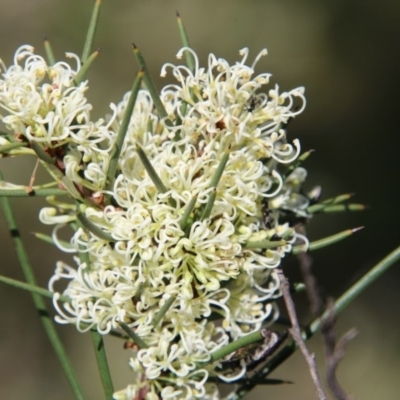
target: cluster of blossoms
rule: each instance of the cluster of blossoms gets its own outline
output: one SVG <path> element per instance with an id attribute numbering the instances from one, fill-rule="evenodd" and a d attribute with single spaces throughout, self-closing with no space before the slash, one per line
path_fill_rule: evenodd
<path id="1" fill-rule="evenodd" d="M 259 330 L 277 319 L 278 311 L 274 301 L 280 294 L 280 282 L 276 270 L 285 254 L 290 253 L 294 244 L 307 244 L 307 239 L 296 232 L 294 227 L 297 217 L 307 217 L 308 197 L 300 192 L 307 171 L 295 165 L 300 153 L 300 142 L 286 140 L 285 127 L 289 120 L 302 112 L 305 104 L 303 87 L 280 93 L 277 86 L 266 93 L 260 91 L 269 83 L 270 74 L 254 75 L 254 66 L 267 51 L 261 51 L 251 66 L 246 65 L 248 49 L 241 50 L 242 60 L 233 65 L 210 54 L 207 68 L 200 68 L 196 54 L 186 47 L 178 53 L 178 58 L 189 51 L 196 63 L 193 71 L 182 65 L 166 64 L 162 69 L 162 76 L 171 71 L 177 82 L 163 88 L 159 95 L 167 116 L 160 117 L 148 90 L 139 91 L 119 157 L 115 176 L 109 181 L 108 173 L 130 93 L 117 105 L 111 105 L 112 116 L 92 123 L 90 114 L 91 106 L 86 100 L 87 81 L 78 83 L 74 80 L 80 68 L 79 58 L 69 53 L 77 62 L 76 71 L 63 61 L 50 66 L 28 46 L 23 46 L 16 53 L 13 65 L 7 68 L 4 64 L 0 87 L 1 120 L 27 148 L 13 151 L 37 153 L 37 146 L 54 159 L 53 167 L 72 183 L 74 190 L 66 192 L 81 204 L 50 198 L 52 207 L 43 208 L 39 217 L 44 224 L 55 224 L 53 240 L 62 251 L 78 254 L 75 268 L 59 262 L 49 284 L 60 323 L 73 324 L 82 332 L 95 328 L 103 335 L 119 329 L 121 321 L 145 342 L 145 346 L 135 348 L 130 364 L 134 373 L 134 383 L 114 395 L 116 399 L 219 399 L 215 380 L 233 381 L 245 375 L 246 365 L 242 364 L 240 371 L 226 371 L 219 362 L 209 363 L 211 353 L 246 334 Z M 57 231 L 66 224 L 74 228 L 68 244 L 59 239 Z M 70 301 L 61 303 L 56 285 L 62 280 L 67 283 L 63 293 Z M 8 137 L 0 137 L 0 146 L 12 143 Z M 160 321 L 154 322 L 164 305 L 164 312 Z"/>

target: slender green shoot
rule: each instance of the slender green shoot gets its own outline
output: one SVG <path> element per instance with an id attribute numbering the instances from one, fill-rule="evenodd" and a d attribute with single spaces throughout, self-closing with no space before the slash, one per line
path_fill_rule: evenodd
<path id="1" fill-rule="evenodd" d="M 331 205 L 341 203 L 345 201 L 347 201 L 354 196 L 354 193 L 345 193 L 347 194 L 343 194 L 333 197 L 335 198 L 330 198 L 323 201 L 322 203 Z"/>
<path id="2" fill-rule="evenodd" d="M 178 28 L 183 47 L 186 47 L 191 48 L 186 30 L 184 26 L 181 18 L 179 13 L 177 12 L 176 12 Z M 185 51 L 184 53 L 187 66 L 192 72 L 195 70 L 195 60 L 193 54 L 189 51 Z"/>
<path id="3" fill-rule="evenodd" d="M 54 245 L 56 245 L 56 244 L 52 236 L 37 232 L 32 232 L 33 235 L 37 238 L 47 243 Z M 64 248 L 73 250 L 73 248 L 70 243 L 66 241 L 58 240 L 58 241 Z"/>
<path id="4" fill-rule="evenodd" d="M 138 47 L 133 43 L 133 51 L 140 68 L 140 69 L 144 71 L 144 76 L 143 80 L 150 94 L 160 118 L 166 118 L 165 122 L 167 125 L 171 125 L 171 121 L 168 119 L 168 115 L 163 104 L 162 103 L 158 92 L 152 80 L 148 69 L 142 54 Z"/>
<path id="5" fill-rule="evenodd" d="M 2 282 L 11 286 L 40 295 L 40 296 L 48 298 L 53 299 L 54 293 L 44 288 L 39 287 L 28 283 L 19 281 L 11 278 L 0 275 L 0 282 Z M 69 302 L 71 301 L 69 297 L 68 296 L 60 295 L 59 300 L 59 301 L 64 302 Z"/>
<path id="6" fill-rule="evenodd" d="M 156 327 L 167 312 L 170 308 L 176 299 L 176 296 L 170 296 L 156 314 L 153 319 L 151 323 L 153 327 Z"/>
<path id="7" fill-rule="evenodd" d="M 9 151 L 17 148 L 26 147 L 26 143 L 22 142 L 13 142 L 15 143 L 11 143 L 1 146 L 0 147 L 0 154 L 4 154 L 9 152 Z"/>
<path id="8" fill-rule="evenodd" d="M 225 152 L 221 159 L 214 175 L 211 181 L 210 186 L 211 187 L 217 187 L 219 181 L 222 175 L 228 161 L 230 153 L 228 150 L 227 152 Z"/>
<path id="9" fill-rule="evenodd" d="M 328 237 L 312 242 L 311 242 L 306 250 L 304 245 L 300 245 L 294 246 L 292 250 L 292 254 L 298 254 L 303 253 L 306 251 L 310 251 L 317 250 L 335 243 L 340 241 L 352 235 L 356 232 L 364 228 L 365 227 L 357 227 L 359 228 L 348 229 Z"/>
<path id="10" fill-rule="evenodd" d="M 113 242 L 115 241 L 110 234 L 109 234 L 96 225 L 87 218 L 86 215 L 81 212 L 77 212 L 77 218 L 84 228 L 85 228 L 99 238 L 109 242 Z"/>
<path id="11" fill-rule="evenodd" d="M 209 361 L 204 363 L 199 364 L 198 367 L 202 367 L 205 365 L 210 364 L 242 348 L 263 340 L 265 338 L 262 334 L 263 329 L 249 334 L 240 338 L 235 341 L 228 344 L 211 353 Z"/>
<path id="12" fill-rule="evenodd" d="M 320 204 L 315 204 L 307 208 L 307 212 L 311 214 L 320 213 L 333 213 L 337 212 L 356 211 L 363 211 L 367 209 L 367 207 L 362 204 L 353 203 L 349 204 L 336 204 L 332 205 Z"/>
<path id="13" fill-rule="evenodd" d="M 161 180 L 144 151 L 137 143 L 136 148 L 136 150 L 143 165 L 143 166 L 156 187 L 157 189 L 160 193 L 165 193 L 168 191 L 166 187 Z"/>
<path id="14" fill-rule="evenodd" d="M 113 187 L 119 159 L 122 149 L 125 138 L 127 132 L 134 108 L 144 74 L 143 71 L 139 71 L 135 80 L 133 84 L 131 92 L 121 123 L 118 133 L 116 141 L 114 145 L 114 150 L 110 161 L 109 168 L 107 174 L 107 180 L 109 188 Z"/>
<path id="15" fill-rule="evenodd" d="M 190 216 L 195 206 L 197 200 L 197 196 L 193 196 L 189 203 L 187 205 L 183 215 L 182 216 L 180 222 L 180 226 L 183 231 L 184 231 L 186 227 Z"/>
<path id="16" fill-rule="evenodd" d="M 265 240 L 261 241 L 253 242 L 250 241 L 245 243 L 244 246 L 247 249 L 272 249 L 280 247 L 286 245 L 287 243 L 286 241 L 282 240 L 276 241 L 272 241 Z"/>
<path id="17" fill-rule="evenodd" d="M 83 202 L 85 201 L 75 186 L 73 182 L 58 169 L 55 165 L 51 165 L 41 160 L 41 164 L 46 170 L 49 174 L 57 183 L 60 187 L 64 187 L 69 194 L 75 199 L 78 199 Z"/>
<path id="18" fill-rule="evenodd" d="M 139 348 L 142 349 L 148 348 L 148 346 L 132 329 L 125 323 L 121 321 L 118 322 L 118 323 L 128 336 L 132 339 Z"/>
<path id="19" fill-rule="evenodd" d="M 345 292 L 334 302 L 333 312 L 336 314 L 340 312 L 359 296 L 360 294 L 376 280 L 387 270 L 394 264 L 400 260 L 400 247 L 398 247 L 389 254 L 377 264 Z M 318 318 L 310 324 L 309 329 L 313 334 L 320 329 L 322 321 L 324 321 L 330 314 L 332 310 L 328 310 L 319 318 Z"/>
<path id="20" fill-rule="evenodd" d="M 103 337 L 98 331 L 91 330 L 91 335 L 98 367 L 100 376 L 106 399 L 112 399 L 114 391 L 112 380 L 108 364 L 105 348 Z"/>
<path id="21" fill-rule="evenodd" d="M 282 179 L 284 180 L 286 178 L 297 168 L 304 162 L 308 159 L 308 158 L 315 150 L 312 149 L 304 153 L 292 164 L 286 169 L 282 175 Z"/>
<path id="22" fill-rule="evenodd" d="M 92 13 L 91 18 L 82 53 L 81 60 L 82 63 L 86 63 L 87 60 L 91 51 L 93 45 L 95 34 L 98 23 L 99 14 L 101 5 L 101 0 L 96 0 L 95 3 Z"/>
<path id="23" fill-rule="evenodd" d="M 23 189 L 0 189 L 0 197 L 36 197 L 57 196 L 66 195 L 69 193 L 65 190 L 56 188 L 38 189 L 33 188 L 33 192 L 28 192 Z"/>
<path id="24" fill-rule="evenodd" d="M 45 152 L 45 151 L 39 143 L 35 141 L 33 141 L 29 143 L 31 147 L 34 151 L 38 157 L 39 159 L 48 164 L 53 165 L 55 164 L 55 158 L 50 156 L 49 154 Z"/>
<path id="25" fill-rule="evenodd" d="M 59 337 L 47 310 L 45 302 L 41 295 L 32 292 L 33 301 L 40 317 L 46 333 L 53 348 L 58 358 L 76 399 L 81 400 L 85 399 L 75 372 L 69 360 L 66 352 Z M 1 202 L 7 225 L 14 243 L 19 262 L 23 271 L 27 283 L 33 286 L 37 286 L 36 279 L 26 251 L 23 243 L 8 199 L 4 197 L 1 198 Z M 4 179 L 0 172 L 0 180 Z"/>
<path id="26" fill-rule="evenodd" d="M 212 209 L 214 205 L 216 199 L 217 193 L 217 189 L 214 187 L 212 191 L 211 191 L 207 202 L 200 217 L 200 221 L 202 221 L 210 217 Z"/>
<path id="27" fill-rule="evenodd" d="M 56 60 L 52 49 L 51 44 L 47 37 L 45 37 L 44 40 L 44 46 L 48 65 L 53 66 L 56 62 Z"/>
<path id="28" fill-rule="evenodd" d="M 74 80 L 73 81 L 76 87 L 77 86 L 85 79 L 86 74 L 95 60 L 99 54 L 101 50 L 101 48 L 99 48 L 93 53 L 87 59 L 82 65 L 81 67 L 75 76 Z"/>

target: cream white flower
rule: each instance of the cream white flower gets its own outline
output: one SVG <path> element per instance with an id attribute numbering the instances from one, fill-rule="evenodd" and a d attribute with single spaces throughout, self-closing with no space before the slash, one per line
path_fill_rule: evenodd
<path id="1" fill-rule="evenodd" d="M 67 54 L 78 63 L 75 69 L 65 62 L 59 62 L 51 66 L 29 46 L 23 46 L 16 52 L 14 63 L 4 69 L 0 84 L 1 119 L 12 132 L 39 146 L 57 161 L 55 165 L 68 179 L 84 201 L 79 207 L 49 198 L 50 207 L 43 208 L 39 217 L 44 224 L 55 224 L 53 240 L 62 251 L 80 253 L 75 269 L 59 261 L 48 288 L 55 293 L 54 302 L 58 323 L 73 324 L 82 332 L 95 328 L 103 335 L 119 328 L 119 322 L 123 322 L 146 343 L 145 347 L 135 350 L 130 362 L 135 382 L 113 396 L 118 400 L 147 399 L 220 399 L 218 390 L 208 377 L 234 380 L 246 373 L 246 366 L 231 376 L 219 372 L 216 365 L 208 364 L 212 352 L 245 335 L 274 322 L 279 314 L 274 300 L 280 296 L 279 279 L 275 269 L 296 242 L 309 243 L 281 216 L 307 217 L 308 198 L 300 192 L 307 171 L 299 167 L 286 177 L 285 171 L 300 155 L 300 141 L 287 139 L 285 128 L 288 121 L 303 111 L 305 106 L 304 87 L 282 93 L 277 85 L 269 89 L 270 73 L 254 76 L 254 67 L 267 52 L 262 50 L 251 65 L 247 65 L 248 49 L 241 50 L 241 60 L 233 65 L 213 55 L 209 55 L 207 68 L 201 67 L 194 51 L 184 47 L 178 54 L 179 59 L 186 50 L 191 53 L 196 64 L 193 71 L 182 65 L 165 64 L 161 75 L 172 72 L 177 82 L 163 87 L 160 98 L 169 116 L 160 119 L 148 90 L 139 91 L 118 161 L 115 179 L 111 187 L 107 176 L 116 138 L 128 103 L 130 92 L 116 105 L 110 104 L 112 116 L 92 122 L 91 107 L 86 98 L 87 81 L 76 84 L 74 80 L 80 67 L 78 56 Z M 61 227 L 69 224 L 76 227 L 67 245 L 58 235 Z M 59 281 L 68 282 L 62 294 L 70 299 L 61 303 L 58 287 Z M 171 304 L 158 321 L 158 311 L 167 304 Z M 151 169 L 143 162 L 148 159 Z M 156 184 L 154 174 L 161 182 Z M 219 322 L 210 317 L 219 316 Z"/>

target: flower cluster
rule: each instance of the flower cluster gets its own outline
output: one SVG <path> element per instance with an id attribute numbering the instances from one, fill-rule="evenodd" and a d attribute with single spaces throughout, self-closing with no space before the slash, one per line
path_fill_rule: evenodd
<path id="1" fill-rule="evenodd" d="M 278 313 L 274 300 L 280 296 L 280 284 L 276 269 L 298 241 L 307 245 L 307 239 L 294 231 L 295 218 L 307 216 L 308 197 L 298 193 L 307 173 L 303 168 L 292 166 L 300 156 L 299 140 L 287 141 L 285 127 L 289 120 L 303 111 L 305 105 L 304 88 L 280 93 L 277 85 L 266 93 L 261 91 L 269 82 L 270 74 L 254 75 L 254 66 L 267 51 L 262 50 L 251 66 L 246 65 L 248 49 L 241 50 L 242 60 L 233 65 L 210 54 L 207 68 L 200 68 L 196 54 L 187 47 L 178 52 L 178 59 L 187 51 L 196 62 L 193 71 L 183 65 L 166 64 L 162 69 L 162 76 L 171 71 L 177 82 L 161 89 L 160 98 L 167 115 L 161 118 L 147 89 L 139 91 L 119 157 L 115 176 L 109 182 L 107 174 L 130 95 L 126 94 L 119 104 L 111 105 L 112 117 L 91 123 L 90 106 L 85 96 L 88 82 L 76 83 L 74 79 L 80 66 L 77 56 L 77 70 L 62 62 L 50 66 L 27 45 L 17 51 L 13 65 L 5 70 L 0 81 L 0 107 L 4 110 L 1 118 L 5 125 L 32 149 L 39 145 L 44 152 L 55 157 L 55 165 L 72 184 L 80 196 L 80 206 L 52 199 L 52 207 L 43 208 L 39 217 L 44 224 L 55 224 L 53 239 L 61 250 L 78 254 L 75 269 L 59 261 L 49 284 L 54 296 L 58 322 L 72 324 L 81 332 L 96 328 L 102 335 L 118 329 L 122 321 L 144 342 L 145 346 L 135 348 L 130 364 L 136 381 L 115 395 L 115 399 L 219 399 L 217 386 L 209 378 L 233 381 L 247 372 L 244 364 L 239 371 L 225 371 L 218 362 L 209 363 L 211 353 L 247 334 L 258 330 L 276 320 Z M 59 240 L 58 230 L 67 224 L 75 229 L 68 244 Z M 70 302 L 60 302 L 56 286 L 60 280 L 68 282 L 63 294 Z"/>

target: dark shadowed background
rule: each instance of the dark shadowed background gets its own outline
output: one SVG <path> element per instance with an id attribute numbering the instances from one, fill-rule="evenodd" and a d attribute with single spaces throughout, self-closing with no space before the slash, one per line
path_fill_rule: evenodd
<path id="1" fill-rule="evenodd" d="M 399 214 L 399 155 L 400 133 L 398 128 L 400 76 L 400 64 L 398 55 L 400 2 L 391 0 L 336 1 L 300 0 L 240 1 L 236 0 L 104 1 L 95 46 L 102 46 L 102 53 L 89 73 L 90 87 L 88 97 L 94 107 L 93 118 L 99 118 L 109 111 L 109 102 L 117 102 L 130 87 L 138 69 L 131 51 L 132 41 L 140 47 L 159 87 L 166 83 L 157 77 L 164 62 L 174 62 L 180 43 L 175 20 L 175 9 L 180 11 L 193 45 L 204 65 L 210 52 L 233 62 L 239 59 L 238 50 L 246 46 L 251 50 L 251 59 L 265 46 L 270 54 L 258 64 L 258 71 L 273 72 L 272 84 L 279 83 L 281 90 L 306 86 L 307 108 L 289 127 L 289 138 L 299 138 L 303 149 L 317 149 L 306 164 L 309 173 L 308 186 L 322 185 L 324 199 L 336 194 L 352 192 L 356 194 L 355 201 L 369 204 L 372 208 L 362 213 L 317 216 L 309 226 L 308 234 L 312 240 L 349 228 L 364 225 L 365 229 L 345 241 L 314 254 L 314 271 L 326 294 L 337 297 L 358 278 L 400 243 Z M 345 388 L 358 399 L 399 400 L 400 338 L 399 317 L 400 273 L 398 263 L 374 284 L 340 315 L 337 327 L 340 334 L 352 327 L 358 327 L 359 335 L 349 346 L 344 360 L 339 369 L 339 378 Z M 0 399 L 63 400 L 72 399 L 72 395 L 38 319 L 29 294 L 0 284 Z M 67 50 L 80 54 L 93 0 L 0 0 L 0 56 L 8 66 L 18 45 L 29 43 L 43 54 L 42 37 L 48 35 L 59 60 Z M 58 259 L 71 259 L 29 235 L 33 231 L 51 232 L 37 222 L 43 199 L 13 199 L 14 209 L 40 284 L 45 287 Z M 252 393 L 248 399 L 305 400 L 316 398 L 304 360 L 297 354 L 275 372 L 273 377 L 294 381 L 292 385 L 262 387 Z M 79 334 L 71 327 L 59 326 L 59 330 L 70 353 L 89 400 L 103 399 L 89 335 Z M 107 344 L 116 389 L 124 388 L 131 379 L 127 363 L 129 354 L 116 339 L 108 339 Z M 0 219 L 1 251 L 0 274 L 23 280 L 4 221 Z M 7 180 L 27 184 L 33 167 L 33 160 L 0 159 L 0 166 Z M 318 334 L 310 343 L 322 371 L 324 367 L 322 341 Z M 303 323 L 308 322 L 304 295 L 297 295 Z M 284 262 L 283 267 L 293 279 L 299 276 L 296 264 Z"/>

